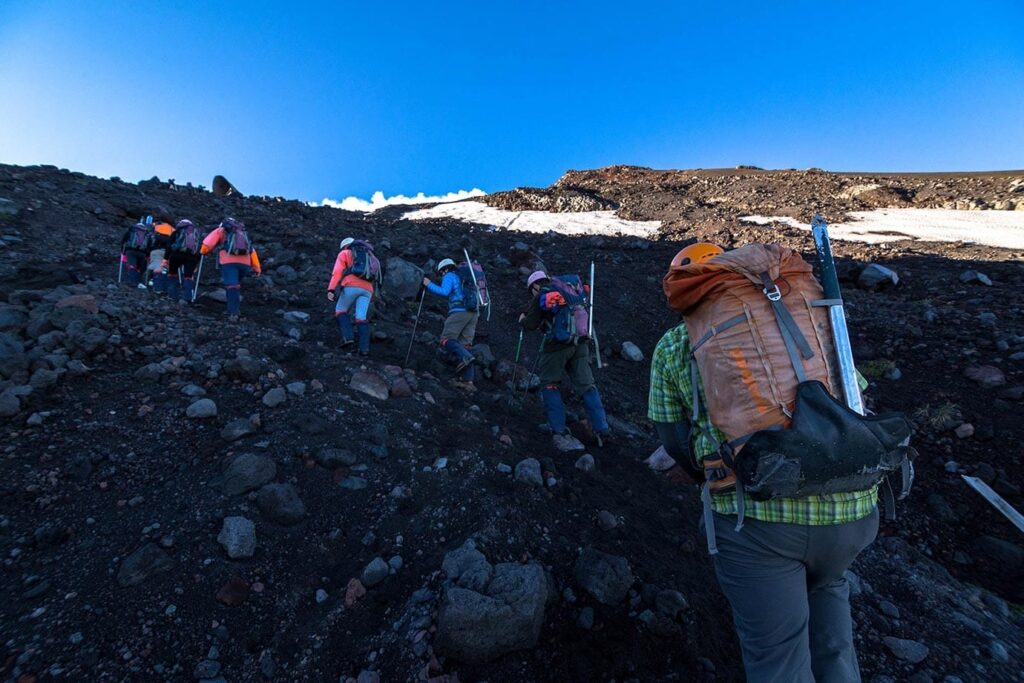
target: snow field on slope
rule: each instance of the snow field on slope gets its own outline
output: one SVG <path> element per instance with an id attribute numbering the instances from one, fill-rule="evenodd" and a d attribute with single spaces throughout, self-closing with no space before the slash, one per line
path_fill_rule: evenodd
<path id="1" fill-rule="evenodd" d="M 870 243 L 874 244 L 908 239 L 924 241 L 973 243 L 1013 249 L 1024 249 L 1024 211 L 971 211 L 944 209 L 878 209 L 871 211 L 848 212 L 851 221 L 829 225 L 829 233 L 832 239 Z M 781 223 L 810 231 L 810 225 L 789 217 L 743 216 L 740 220 L 761 225 Z"/>
<path id="2" fill-rule="evenodd" d="M 468 201 L 441 205 L 405 213 L 403 218 L 413 220 L 447 218 L 490 225 L 523 232 L 544 233 L 551 231 L 562 234 L 625 236 L 645 238 L 656 237 L 661 221 L 630 221 L 616 217 L 613 211 L 554 213 L 542 211 L 509 211 L 489 206 L 481 202 Z"/>

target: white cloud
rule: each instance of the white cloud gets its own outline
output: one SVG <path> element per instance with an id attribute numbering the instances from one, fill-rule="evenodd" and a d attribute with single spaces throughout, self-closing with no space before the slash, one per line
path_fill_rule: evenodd
<path id="1" fill-rule="evenodd" d="M 355 196 L 349 196 L 339 202 L 328 198 L 315 205 L 326 206 L 345 210 L 371 212 L 390 205 L 403 205 L 453 202 L 486 195 L 487 193 L 477 187 L 471 190 L 461 190 L 441 195 L 434 195 L 428 196 L 421 192 L 414 196 L 398 195 L 386 197 L 382 191 L 375 192 L 369 201 Z"/>

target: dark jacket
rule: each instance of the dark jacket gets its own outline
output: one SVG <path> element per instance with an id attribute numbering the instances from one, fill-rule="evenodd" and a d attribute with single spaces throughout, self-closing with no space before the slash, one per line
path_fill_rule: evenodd
<path id="1" fill-rule="evenodd" d="M 540 330 L 546 333 L 551 328 L 551 322 L 554 317 L 554 312 L 543 307 L 542 302 L 548 294 L 555 290 L 549 286 L 542 286 L 538 296 L 531 297 L 530 307 L 526 312 L 526 317 L 521 323 L 525 330 Z M 569 342 L 558 342 L 546 338 L 542 347 L 542 352 L 556 352 L 574 345 Z"/>

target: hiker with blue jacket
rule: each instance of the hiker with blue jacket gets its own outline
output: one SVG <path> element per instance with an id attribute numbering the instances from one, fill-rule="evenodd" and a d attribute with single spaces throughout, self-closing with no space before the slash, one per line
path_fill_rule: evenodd
<path id="1" fill-rule="evenodd" d="M 448 312 L 441 335 L 441 348 L 456 364 L 457 378 L 452 382 L 455 388 L 471 393 L 476 391 L 474 363 L 475 359 L 470 349 L 474 340 L 479 311 L 469 309 L 478 307 L 468 304 L 467 295 L 473 296 L 472 292 L 468 292 L 459 274 L 457 265 L 452 259 L 446 258 L 438 264 L 437 271 L 441 278 L 441 284 L 437 285 L 424 276 L 423 285 L 432 294 L 447 298 L 448 302 Z"/>

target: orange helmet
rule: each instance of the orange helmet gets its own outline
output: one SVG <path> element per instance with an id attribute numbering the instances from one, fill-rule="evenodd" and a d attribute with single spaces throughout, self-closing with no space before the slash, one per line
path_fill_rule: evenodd
<path id="1" fill-rule="evenodd" d="M 681 266 L 693 263 L 701 263 L 725 252 L 722 248 L 716 245 L 709 243 L 698 242 L 690 245 L 679 251 L 672 260 L 671 266 Z"/>

